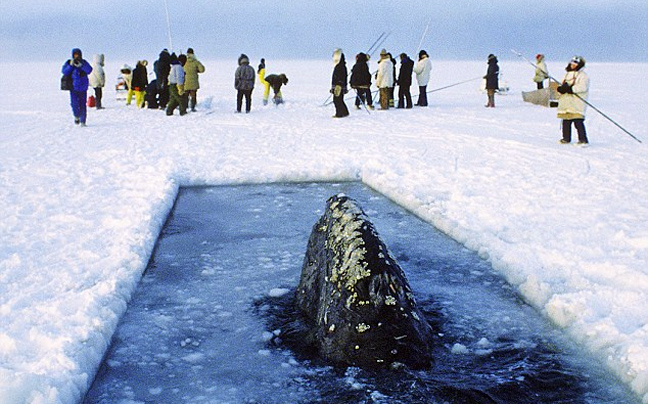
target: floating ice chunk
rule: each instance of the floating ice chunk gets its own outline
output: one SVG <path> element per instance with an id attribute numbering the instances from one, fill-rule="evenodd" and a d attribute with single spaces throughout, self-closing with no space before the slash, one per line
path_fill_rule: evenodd
<path id="1" fill-rule="evenodd" d="M 162 393 L 163 389 L 161 387 L 158 387 L 154 388 L 149 388 L 149 394 L 154 395 L 160 395 Z"/>
<path id="2" fill-rule="evenodd" d="M 464 345 L 457 343 L 455 344 L 454 344 L 451 350 L 452 353 L 455 354 L 465 354 L 469 353 L 469 352 L 468 348 Z"/>
<path id="3" fill-rule="evenodd" d="M 486 347 L 490 346 L 490 341 L 486 338 L 482 338 L 477 342 L 477 346 L 482 347 Z"/>
<path id="4" fill-rule="evenodd" d="M 183 360 L 190 363 L 198 363 L 205 360 L 206 356 L 202 353 L 192 353 L 181 358 L 183 359 Z"/>
<path id="5" fill-rule="evenodd" d="M 491 349 L 477 349 L 476 351 L 475 349 L 475 354 L 479 356 L 486 356 L 492 354 L 493 350 Z"/>
<path id="6" fill-rule="evenodd" d="M 272 288 L 268 293 L 269 297 L 273 297 L 274 298 L 283 296 L 290 292 L 290 289 L 284 288 Z"/>

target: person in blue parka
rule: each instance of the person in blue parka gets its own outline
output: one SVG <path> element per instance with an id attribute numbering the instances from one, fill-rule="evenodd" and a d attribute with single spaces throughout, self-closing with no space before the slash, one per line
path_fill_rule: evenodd
<path id="1" fill-rule="evenodd" d="M 87 91 L 89 84 L 88 76 L 92 71 L 92 67 L 87 61 L 82 58 L 82 53 L 80 49 L 76 48 L 72 50 L 72 58 L 65 62 L 62 68 L 62 75 L 71 76 L 72 80 L 72 88 L 70 91 L 70 100 L 73 114 L 75 120 L 75 124 L 85 126 L 87 113 L 86 108 Z"/>

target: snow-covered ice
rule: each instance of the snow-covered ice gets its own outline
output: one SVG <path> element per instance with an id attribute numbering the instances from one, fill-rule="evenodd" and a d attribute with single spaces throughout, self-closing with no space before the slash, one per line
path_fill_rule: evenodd
<path id="1" fill-rule="evenodd" d="M 276 182 L 361 180 L 488 259 L 522 297 L 628 384 L 642 403 L 648 403 L 648 189 L 646 89 L 641 84 L 648 73 L 648 64 L 588 63 L 591 84 L 590 101 L 645 142 L 640 145 L 590 108 L 586 123 L 592 145 L 588 148 L 558 145 L 559 127 L 554 110 L 523 103 L 519 91 L 533 89 L 531 67 L 522 62 L 502 60 L 500 65 L 511 92 L 496 99 L 497 109 L 484 109 L 485 96 L 471 83 L 430 94 L 431 108 L 368 112 L 352 110 L 351 118 L 331 120 L 332 107 L 320 107 L 328 94 L 331 66 L 328 61 L 268 61 L 268 72 L 285 72 L 291 80 L 283 91 L 286 105 L 261 107 L 259 88 L 255 89 L 253 111 L 248 115 L 234 114 L 233 61 L 205 61 L 207 71 L 201 78 L 199 112 L 183 117 L 166 117 L 161 111 L 139 110 L 115 102 L 110 86 L 105 91 L 106 110 L 89 112 L 87 129 L 74 127 L 66 93 L 58 90 L 60 63 L 2 64 L 3 70 L 13 72 L 11 80 L 3 79 L 4 96 L 0 102 L 0 206 L 0 403 L 76 403 L 83 397 L 145 267 L 180 186 Z M 432 89 L 486 73 L 484 61 L 434 61 Z M 123 62 L 111 61 L 107 54 L 108 83 Z M 558 77 L 564 61 L 549 61 L 550 72 Z"/>

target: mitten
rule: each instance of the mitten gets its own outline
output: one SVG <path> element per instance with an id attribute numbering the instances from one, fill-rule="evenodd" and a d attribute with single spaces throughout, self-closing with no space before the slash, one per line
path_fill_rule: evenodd
<path id="1" fill-rule="evenodd" d="M 557 90 L 560 94 L 573 93 L 571 89 L 571 87 L 568 83 L 564 82 L 564 83 L 560 85 L 557 89 Z"/>

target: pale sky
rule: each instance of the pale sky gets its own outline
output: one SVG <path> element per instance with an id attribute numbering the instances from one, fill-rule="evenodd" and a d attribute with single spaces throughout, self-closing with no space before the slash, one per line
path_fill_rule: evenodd
<path id="1" fill-rule="evenodd" d="M 366 50 L 382 32 L 392 32 L 383 46 L 392 52 L 414 54 L 421 42 L 433 59 L 482 59 L 492 52 L 502 59 L 516 58 L 509 50 L 515 48 L 530 56 L 544 52 L 552 60 L 567 60 L 576 53 L 591 61 L 631 61 L 648 62 L 648 0 L 570 0 L 480 0 L 352 1 L 330 0 L 324 1 L 168 0 L 173 51 L 182 52 L 192 46 L 201 59 L 236 58 L 242 51 L 252 57 L 321 59 L 330 57 L 332 50 L 339 46 L 349 55 Z M 2 0 L 0 4 L 0 55 L 3 61 L 18 60 L 59 60 L 69 56 L 71 48 L 80 47 L 86 55 L 103 52 L 112 59 L 155 60 L 162 48 L 170 48 L 164 0 L 112 0 L 108 1 L 52 0 L 34 0 L 26 2 Z"/>

